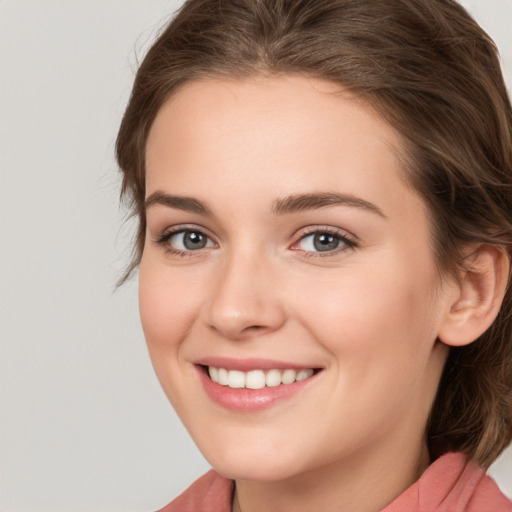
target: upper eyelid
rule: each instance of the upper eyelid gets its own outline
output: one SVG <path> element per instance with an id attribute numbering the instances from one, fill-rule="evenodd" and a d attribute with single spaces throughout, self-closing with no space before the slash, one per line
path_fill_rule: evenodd
<path id="1" fill-rule="evenodd" d="M 313 225 L 301 228 L 292 235 L 292 241 L 289 246 L 293 246 L 306 237 L 319 233 L 326 233 L 346 239 L 355 245 L 359 245 L 359 238 L 345 229 L 327 225 Z M 196 231 L 205 235 L 217 245 L 219 245 L 217 238 L 212 234 L 210 230 L 202 226 L 195 224 L 179 224 L 165 228 L 155 237 L 154 241 L 158 242 L 164 239 L 168 239 L 172 236 L 182 232 L 190 231 L 192 232 Z"/>
<path id="2" fill-rule="evenodd" d="M 323 232 L 327 232 L 335 234 L 345 235 L 349 238 L 357 239 L 357 237 L 345 229 L 327 225 L 312 225 L 310 226 L 302 227 L 294 232 L 299 236 L 303 236 L 314 233 Z M 209 236 L 214 237 L 209 229 L 196 224 L 178 224 L 164 228 L 161 232 L 162 234 L 173 233 L 177 233 L 183 231 L 199 231 Z"/>
<path id="3" fill-rule="evenodd" d="M 169 254 L 180 255 L 184 256 L 185 254 L 192 255 L 196 253 L 200 253 L 206 249 L 211 251 L 212 247 L 205 247 L 194 250 L 185 249 L 185 250 L 173 247 L 170 241 L 172 237 L 180 233 L 188 232 L 199 232 L 208 238 L 214 245 L 218 246 L 218 242 L 207 232 L 208 230 L 189 225 L 173 225 L 175 226 L 170 226 L 160 231 L 154 236 L 152 238 L 152 242 L 164 249 Z"/>
<path id="4" fill-rule="evenodd" d="M 182 257 L 189 256 L 197 256 L 202 253 L 203 250 L 213 248 L 211 247 L 203 247 L 195 250 L 189 249 L 180 249 L 172 246 L 170 242 L 171 238 L 181 233 L 192 232 L 198 232 L 207 237 L 213 244 L 218 245 L 218 243 L 207 233 L 205 229 L 199 229 L 193 226 L 187 225 L 175 225 L 167 228 L 160 232 L 152 241 L 157 245 L 164 249 L 167 254 L 170 255 Z"/>
<path id="5" fill-rule="evenodd" d="M 158 236 L 158 238 L 164 237 L 168 235 L 172 235 L 187 231 L 192 232 L 199 232 L 205 235 L 209 238 L 215 241 L 215 236 L 208 229 L 198 225 L 190 224 L 180 224 L 176 225 L 170 226 L 162 230 Z"/>
<path id="6" fill-rule="evenodd" d="M 357 236 L 346 230 L 341 228 L 337 228 L 333 226 L 321 225 L 318 226 L 314 226 L 302 228 L 296 232 L 297 236 L 296 242 L 297 241 L 307 236 L 318 233 L 326 233 L 339 236 L 348 239 L 357 244 L 359 240 Z"/>

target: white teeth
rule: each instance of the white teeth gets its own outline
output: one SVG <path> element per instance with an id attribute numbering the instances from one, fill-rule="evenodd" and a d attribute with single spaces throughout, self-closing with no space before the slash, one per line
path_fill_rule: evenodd
<path id="1" fill-rule="evenodd" d="M 261 389 L 265 387 L 274 387 L 282 384 L 285 385 L 304 380 L 312 376 L 314 372 L 313 369 L 302 369 L 298 370 L 290 369 L 283 370 L 273 369 L 267 371 L 259 370 L 252 370 L 247 372 L 243 372 L 238 370 L 228 370 L 209 366 L 208 370 L 211 380 L 219 384 L 233 388 Z"/>
<path id="2" fill-rule="evenodd" d="M 281 379 L 282 384 L 290 384 L 294 382 L 297 374 L 295 370 L 291 369 L 285 369 L 283 373 Z"/>
<path id="3" fill-rule="evenodd" d="M 211 378 L 214 382 L 218 382 L 219 380 L 218 376 L 219 372 L 219 371 L 217 368 L 213 367 L 209 367 L 208 370 L 209 370 L 209 374 Z"/>
<path id="4" fill-rule="evenodd" d="M 266 377 L 266 386 L 270 387 L 274 387 L 280 385 L 281 383 L 281 372 L 276 369 L 272 369 L 267 372 Z"/>
<path id="5" fill-rule="evenodd" d="M 234 370 L 232 370 L 228 372 L 229 377 L 228 386 L 232 388 L 244 388 L 246 383 L 245 380 L 245 373 L 240 371 Z"/>
<path id="6" fill-rule="evenodd" d="M 313 370 L 311 369 L 302 369 L 297 372 L 296 381 L 300 381 L 304 380 L 308 378 L 313 375 Z"/>
<path id="7" fill-rule="evenodd" d="M 260 370 L 248 371 L 245 378 L 245 387 L 252 389 L 262 389 L 265 385 L 266 381 L 264 372 Z"/>
<path id="8" fill-rule="evenodd" d="M 229 374 L 227 370 L 222 368 L 221 368 L 219 369 L 218 370 L 218 383 L 222 385 L 228 385 L 229 383 Z"/>

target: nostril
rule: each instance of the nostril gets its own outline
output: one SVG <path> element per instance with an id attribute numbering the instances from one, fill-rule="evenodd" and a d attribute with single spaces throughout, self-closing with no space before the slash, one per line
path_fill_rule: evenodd
<path id="1" fill-rule="evenodd" d="M 256 325 L 252 325 L 254 326 L 249 326 L 244 329 L 243 332 L 260 331 L 265 329 L 265 327 L 264 326 Z"/>
<path id="2" fill-rule="evenodd" d="M 219 334 L 234 338 L 242 338 L 254 335 L 260 335 L 272 330 L 272 328 L 267 326 L 261 325 L 250 325 L 246 327 L 230 326 L 225 325 L 223 326 L 218 326 L 214 325 L 209 325 L 209 328 Z"/>

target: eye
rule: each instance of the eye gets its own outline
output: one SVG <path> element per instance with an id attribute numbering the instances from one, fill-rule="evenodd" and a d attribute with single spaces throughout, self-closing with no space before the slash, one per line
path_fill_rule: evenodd
<path id="1" fill-rule="evenodd" d="M 317 231 L 304 235 L 300 239 L 291 249 L 297 249 L 309 253 L 321 253 L 338 252 L 346 249 L 355 247 L 356 243 L 345 236 L 339 233 L 323 230 L 317 230 Z"/>
<path id="2" fill-rule="evenodd" d="M 195 251 L 215 246 L 214 242 L 205 234 L 199 230 L 187 229 L 181 229 L 176 231 L 171 231 L 164 234 L 158 239 L 156 240 L 158 244 L 163 245 L 171 252 L 179 254 Z"/>

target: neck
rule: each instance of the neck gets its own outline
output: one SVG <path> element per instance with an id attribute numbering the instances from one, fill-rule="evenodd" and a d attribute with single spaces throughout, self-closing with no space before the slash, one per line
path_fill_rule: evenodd
<path id="1" fill-rule="evenodd" d="M 254 512 L 264 510 L 270 512 L 309 512 L 320 509 L 324 512 L 354 511 L 361 512 L 376 512 L 383 509 L 418 479 L 430 463 L 426 444 L 422 443 L 416 450 L 406 450 L 398 448 L 395 453 L 381 454 L 381 458 L 375 457 L 375 451 L 371 457 L 360 454 L 326 466 L 276 482 L 247 481 L 241 480 L 236 481 L 236 488 L 233 503 L 233 512 Z"/>

